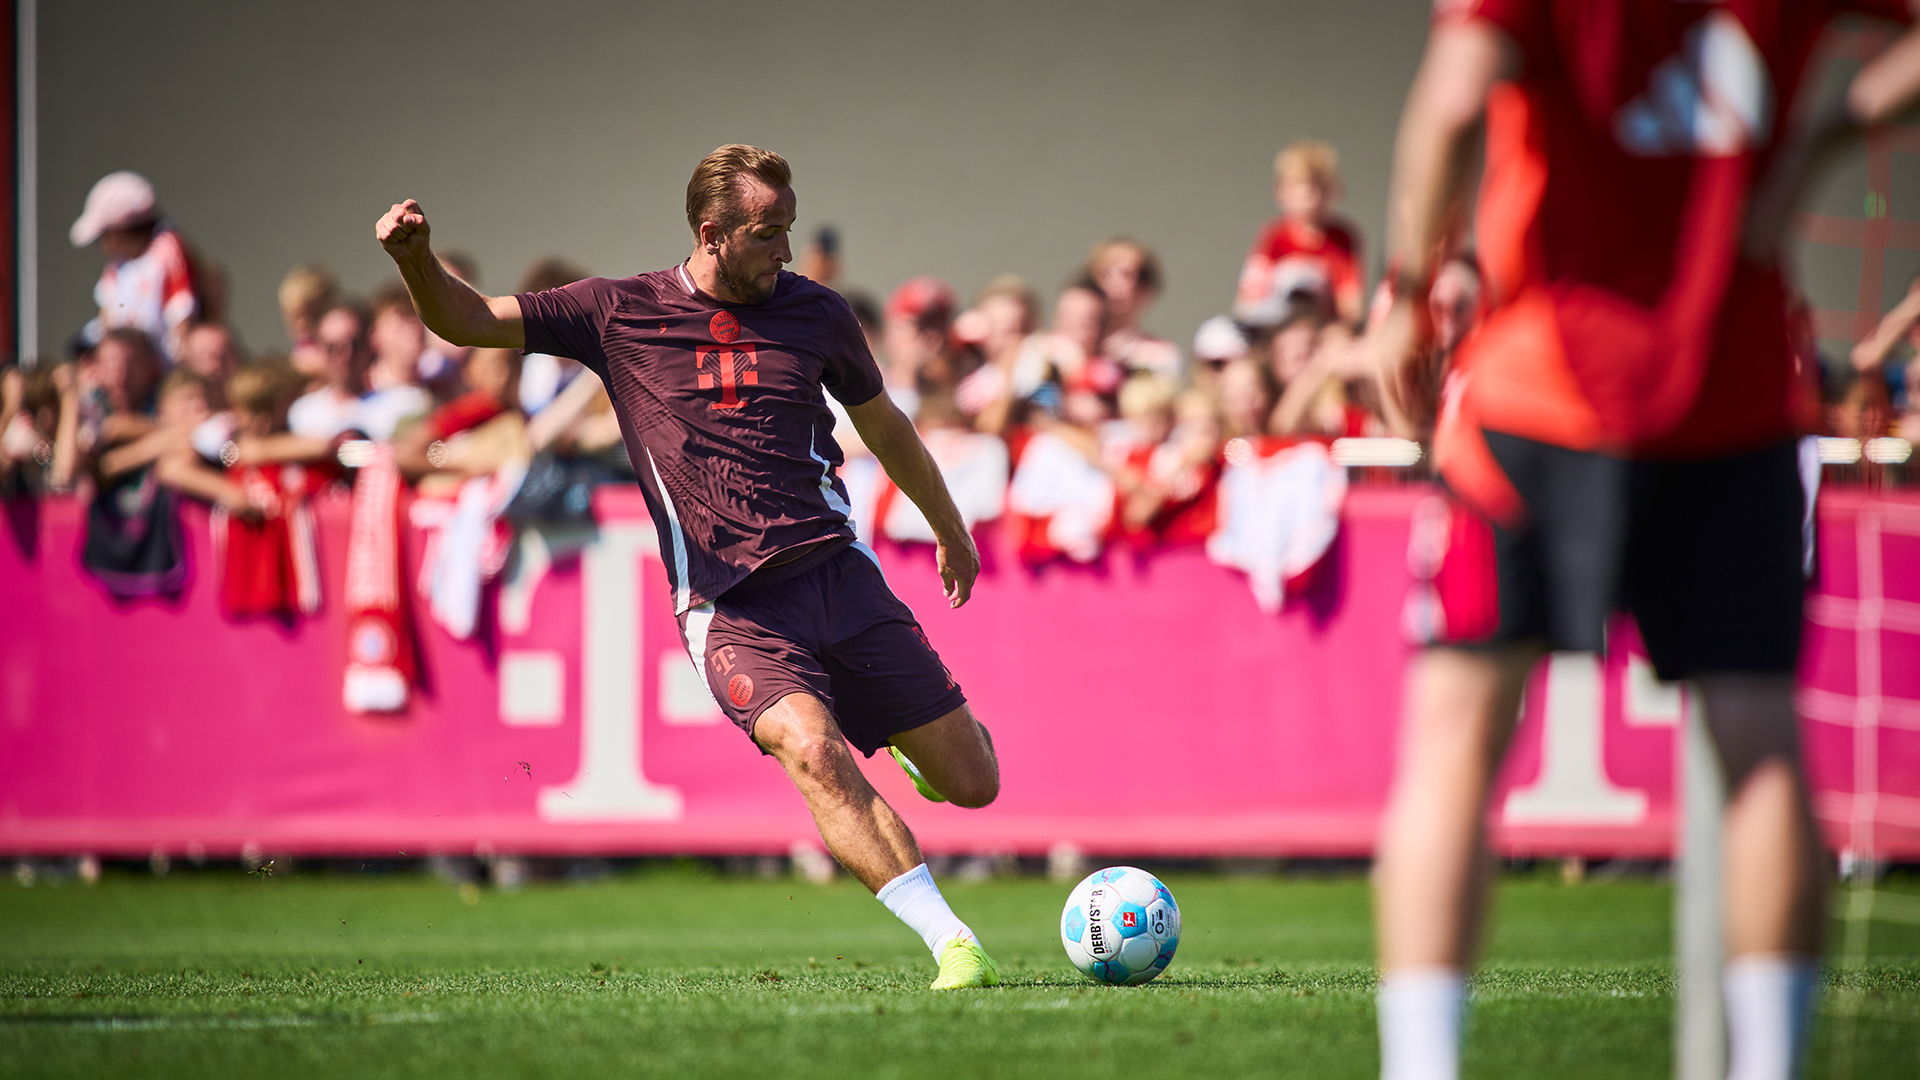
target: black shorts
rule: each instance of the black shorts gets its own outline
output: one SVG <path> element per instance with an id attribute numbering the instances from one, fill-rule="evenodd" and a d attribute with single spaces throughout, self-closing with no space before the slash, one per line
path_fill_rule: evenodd
<path id="1" fill-rule="evenodd" d="M 1476 645 L 1540 640 L 1556 650 L 1602 651 L 1608 617 L 1618 608 L 1633 614 L 1660 678 L 1673 681 L 1705 672 L 1792 673 L 1798 662 L 1805 586 L 1803 522 L 1805 502 L 1795 441 L 1723 458 L 1684 462 L 1633 462 L 1487 431 L 1487 445 L 1526 505 L 1527 521 L 1513 530 L 1482 521 L 1457 500 L 1441 495 L 1416 512 L 1409 561 L 1417 581 L 1405 615 L 1409 634 L 1423 644 Z"/>
<path id="2" fill-rule="evenodd" d="M 847 546 L 799 574 L 768 584 L 734 588 L 712 602 L 689 611 L 678 620 L 690 655 L 705 674 L 710 691 L 727 716 L 750 737 L 761 713 L 788 694 L 803 693 L 819 699 L 833 714 L 847 740 L 869 757 L 887 744 L 891 736 L 929 723 L 966 703 L 964 695 L 942 663 L 909 608 L 892 593 L 870 551 L 860 545 Z"/>

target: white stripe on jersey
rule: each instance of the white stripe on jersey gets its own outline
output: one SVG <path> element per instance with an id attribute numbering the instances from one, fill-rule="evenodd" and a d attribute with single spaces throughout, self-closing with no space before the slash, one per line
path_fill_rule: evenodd
<path id="1" fill-rule="evenodd" d="M 853 515 L 852 507 L 838 494 L 833 485 L 832 464 L 815 450 L 815 441 L 817 437 L 817 429 L 810 432 L 809 456 L 820 465 L 822 469 L 820 486 L 828 508 L 840 513 L 846 521 L 851 522 Z"/>
<path id="2" fill-rule="evenodd" d="M 715 605 L 710 601 L 687 611 L 683 628 L 683 639 L 700 685 L 712 698 L 713 692 L 706 676 L 706 642 L 711 623 L 715 616 Z M 716 697 L 715 704 L 719 704 Z"/>
<path id="3" fill-rule="evenodd" d="M 689 570 L 686 541 L 671 494 L 665 486 L 649 448 L 647 452 L 648 462 L 670 526 L 673 560 L 672 574 L 675 592 L 674 612 L 678 613 L 686 610 L 690 597 Z"/>

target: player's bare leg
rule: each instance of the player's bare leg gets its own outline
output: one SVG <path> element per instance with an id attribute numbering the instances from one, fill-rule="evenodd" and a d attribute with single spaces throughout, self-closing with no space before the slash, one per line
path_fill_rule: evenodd
<path id="1" fill-rule="evenodd" d="M 778 760 L 806 802 L 828 850 L 853 876 L 874 891 L 923 862 L 918 845 L 907 826 L 863 774 L 832 715 L 819 700 L 807 694 L 790 694 L 763 713 L 754 725 L 754 741 Z"/>
<path id="2" fill-rule="evenodd" d="M 1824 901 L 1824 856 L 1808 804 L 1790 675 L 1726 675 L 1699 678 L 1707 721 L 1726 774 L 1729 799 L 1723 829 L 1724 900 L 1729 958 L 1725 975 L 1731 1080 L 1786 1078 L 1794 1072 L 1809 1023 L 1812 996 L 1817 984 Z"/>
<path id="3" fill-rule="evenodd" d="M 999 790 L 999 773 L 997 759 L 988 730 L 974 718 L 965 704 L 927 724 L 893 735 L 889 741 L 910 759 L 930 786 L 955 805 L 967 808 L 985 807 L 996 798 Z"/>
<path id="4" fill-rule="evenodd" d="M 818 699 L 806 694 L 790 694 L 763 713 L 754 725 L 754 739 L 779 761 L 805 800 L 824 841 L 837 860 L 925 942 L 941 967 L 935 990 L 998 984 L 998 969 L 980 946 L 971 929 L 954 914 L 934 882 L 910 830 L 860 770 L 833 716 Z M 965 744 L 963 725 L 954 720 L 928 745 Z M 989 789 L 975 776 L 972 787 L 957 786 L 954 790 L 990 801 L 997 788 L 997 766 Z M 963 707 L 935 724 L 960 716 L 974 723 Z M 956 770 L 951 779 L 959 786 L 967 775 Z M 966 758 L 951 747 L 946 757 Z"/>
<path id="5" fill-rule="evenodd" d="M 1517 645 L 1491 650 L 1427 649 L 1412 664 L 1394 784 L 1384 819 L 1375 868 L 1376 923 L 1383 982 L 1380 999 L 1383 1075 L 1391 1080 L 1453 1077 L 1457 1070 L 1459 1022 L 1465 971 L 1478 937 L 1487 887 L 1488 863 L 1484 829 L 1487 794 L 1511 734 L 1528 673 L 1543 651 L 1538 645 Z"/>

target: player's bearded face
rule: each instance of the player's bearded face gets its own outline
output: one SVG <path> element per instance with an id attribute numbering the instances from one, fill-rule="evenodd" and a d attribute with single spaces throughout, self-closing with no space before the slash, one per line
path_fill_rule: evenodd
<path id="1" fill-rule="evenodd" d="M 758 303 L 770 298 L 777 284 L 777 272 L 781 265 L 771 260 L 761 244 L 757 244 L 749 232 L 743 228 L 737 232 L 731 242 L 723 245 L 716 257 L 716 272 L 722 286 L 728 294 L 739 302 Z"/>

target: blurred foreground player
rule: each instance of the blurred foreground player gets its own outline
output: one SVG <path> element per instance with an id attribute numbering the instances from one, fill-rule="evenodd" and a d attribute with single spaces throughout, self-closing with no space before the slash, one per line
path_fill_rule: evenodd
<path id="1" fill-rule="evenodd" d="M 1743 1080 L 1792 1074 L 1809 1019 L 1822 923 L 1823 860 L 1802 777 L 1792 690 L 1801 623 L 1803 506 L 1790 405 L 1793 372 L 1777 243 L 1812 162 L 1843 135 L 1902 110 L 1920 84 L 1920 40 L 1910 31 L 1854 77 L 1841 102 L 1810 117 L 1793 109 L 1808 55 L 1828 18 L 1846 8 L 1907 21 L 1896 1 L 1443 0 L 1401 122 L 1390 208 L 1394 301 L 1390 314 L 1360 346 L 1391 385 L 1402 385 L 1425 341 L 1425 295 L 1449 232 L 1475 130 L 1486 121 L 1486 170 L 1477 230 L 1491 304 L 1485 324 L 1459 348 L 1444 393 L 1434 455 L 1449 492 L 1416 518 L 1411 559 L 1419 579 L 1406 622 L 1428 646 L 1411 670 L 1398 769 L 1379 847 L 1377 910 L 1383 1075 L 1391 1080 L 1455 1076 L 1465 975 L 1481 920 L 1487 860 L 1483 832 L 1488 787 L 1505 752 L 1528 671 L 1547 649 L 1599 651 L 1610 611 L 1633 612 L 1661 678 L 1694 680 L 1731 792 L 1724 828 L 1731 1076 Z"/>
<path id="2" fill-rule="evenodd" d="M 854 315 L 837 293 L 786 271 L 796 201 L 785 159 L 751 146 L 718 148 L 697 166 L 687 192 L 687 217 L 697 241 L 690 257 L 675 267 L 620 280 L 590 279 L 543 292 L 487 298 L 444 269 L 429 247 L 429 225 L 417 202 L 398 203 L 377 223 L 377 237 L 398 265 L 426 326 L 457 345 L 522 349 L 577 359 L 600 376 L 610 394 L 660 542 L 686 647 L 730 719 L 786 769 L 836 858 L 925 940 L 940 965 L 935 990 L 996 985 L 997 967 L 943 899 L 907 826 L 865 779 L 847 747 L 890 750 L 928 797 L 980 808 L 996 798 L 1000 778 L 992 745 L 907 607 L 889 591 L 871 551 L 855 542 L 823 388 L 844 404 L 862 440 L 934 526 L 938 564 L 951 607 L 967 602 L 979 557 L 931 458 L 908 419 L 892 404 Z"/>

